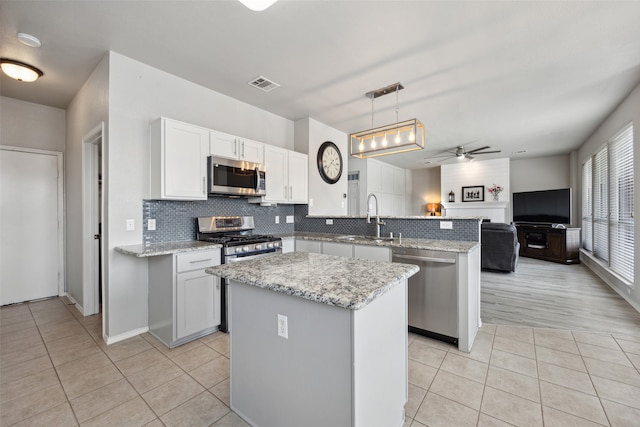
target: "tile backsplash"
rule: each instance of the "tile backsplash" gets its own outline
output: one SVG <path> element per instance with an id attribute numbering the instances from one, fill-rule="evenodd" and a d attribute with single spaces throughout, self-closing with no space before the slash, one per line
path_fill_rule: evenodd
<path id="1" fill-rule="evenodd" d="M 196 239 L 196 218 L 202 216 L 253 216 L 255 223 L 255 233 L 265 234 L 290 233 L 294 231 L 294 224 L 286 224 L 286 216 L 294 215 L 294 205 L 281 205 L 268 207 L 257 204 L 248 203 L 246 199 L 223 197 L 211 197 L 205 201 L 184 201 L 144 200 L 143 205 L 143 220 L 144 224 L 143 239 L 143 244 L 158 243 L 163 242 L 192 240 Z M 147 231 L 147 219 L 156 219 L 156 231 Z M 275 216 L 279 216 L 280 224 L 275 224 Z"/>
<path id="2" fill-rule="evenodd" d="M 267 234 L 290 233 L 296 231 L 343 234 L 372 235 L 376 232 L 374 222 L 367 224 L 364 218 L 333 218 L 333 225 L 326 225 L 326 218 L 308 218 L 308 207 L 304 205 L 261 206 L 257 204 L 248 203 L 245 198 L 211 197 L 205 201 L 181 201 L 147 200 L 143 201 L 143 243 L 147 244 L 174 241 L 194 240 L 196 236 L 196 218 L 200 216 L 221 216 L 250 215 L 254 217 L 255 225 L 254 233 Z M 453 223 L 452 229 L 440 229 L 440 219 L 403 219 L 383 218 L 386 224 L 381 229 L 381 235 L 388 236 L 389 232 L 409 238 L 423 238 L 439 240 L 480 241 L 479 220 L 442 218 Z M 156 219 L 156 231 L 147 231 L 148 219 Z M 294 216 L 295 222 L 286 224 L 286 216 Z M 278 215 L 280 224 L 274 223 Z"/>

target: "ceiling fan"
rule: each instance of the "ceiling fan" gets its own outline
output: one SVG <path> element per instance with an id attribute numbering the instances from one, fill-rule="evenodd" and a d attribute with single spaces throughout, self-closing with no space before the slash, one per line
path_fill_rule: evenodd
<path id="1" fill-rule="evenodd" d="M 485 154 L 500 153 L 502 150 L 484 151 L 491 148 L 490 146 L 485 146 L 478 148 L 470 150 L 465 150 L 464 146 L 459 146 L 454 149 L 448 150 L 439 155 L 433 157 L 444 157 L 446 158 L 437 161 L 442 161 L 455 157 L 459 159 L 467 159 L 469 160 L 474 159 L 475 155 Z"/>

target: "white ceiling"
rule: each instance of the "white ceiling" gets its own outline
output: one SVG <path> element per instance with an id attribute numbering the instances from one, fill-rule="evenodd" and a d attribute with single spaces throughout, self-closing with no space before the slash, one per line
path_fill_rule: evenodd
<path id="1" fill-rule="evenodd" d="M 425 124 L 427 148 L 424 152 L 385 157 L 385 161 L 413 169 L 425 167 L 425 158 L 462 144 L 469 149 L 487 145 L 503 153 L 475 158 L 530 157 L 568 153 L 580 145 L 640 81 L 640 1 L 537 2 L 489 1 L 330 1 L 280 0 L 264 12 L 252 12 L 235 0 L 205 1 L 0 1 L 0 56 L 25 61 L 44 70 L 44 77 L 32 85 L 0 77 L 1 95 L 64 109 L 109 49 L 292 120 L 308 116 L 347 133 L 371 128 L 371 101 L 363 94 L 399 81 L 406 87 L 400 94 L 400 120 L 416 117 Z M 375 127 L 395 122 L 395 95 L 386 95 L 375 100 Z M 268 94 L 251 87 L 246 83 L 261 74 L 282 86 Z M 24 46 L 15 37 L 18 32 L 32 33 L 43 41 L 40 50 Z M 527 154 L 511 154 L 525 149 Z"/>

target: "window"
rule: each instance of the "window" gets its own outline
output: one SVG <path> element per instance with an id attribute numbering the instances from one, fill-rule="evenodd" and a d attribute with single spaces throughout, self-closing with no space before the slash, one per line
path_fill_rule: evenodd
<path id="1" fill-rule="evenodd" d="M 633 125 L 629 124 L 608 141 L 607 145 L 594 154 L 582 167 L 582 203 L 583 245 L 584 249 L 591 251 L 593 255 L 608 265 L 610 269 L 632 284 L 634 279 L 634 186 L 633 171 L 634 167 L 633 146 Z"/>

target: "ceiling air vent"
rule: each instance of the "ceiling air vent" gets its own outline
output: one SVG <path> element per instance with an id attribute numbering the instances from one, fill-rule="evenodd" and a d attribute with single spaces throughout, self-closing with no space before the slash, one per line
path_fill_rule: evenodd
<path id="1" fill-rule="evenodd" d="M 247 83 L 250 85 L 259 89 L 260 89 L 265 92 L 269 92 L 274 89 L 280 86 L 280 85 L 268 79 L 263 76 L 260 76 Z"/>

